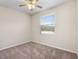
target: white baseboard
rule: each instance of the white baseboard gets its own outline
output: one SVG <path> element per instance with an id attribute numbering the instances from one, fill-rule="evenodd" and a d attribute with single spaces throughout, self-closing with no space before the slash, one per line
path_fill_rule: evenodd
<path id="1" fill-rule="evenodd" d="M 77 53 L 76 54 L 78 53 L 75 51 L 73 51 L 66 49 L 54 46 L 50 44 L 48 44 L 44 42 L 38 41 L 40 42 L 36 41 L 26 41 L 28 42 L 24 42 L 13 45 L 3 48 L 0 49 L 0 51 L 6 49 L 13 47 L 24 44 L 30 42 L 34 42 L 38 43 L 49 46 L 55 48 L 60 49 L 66 51 L 73 53 Z"/>
<path id="2" fill-rule="evenodd" d="M 76 54 L 78 53 L 75 51 L 73 51 L 66 49 L 55 46 L 52 45 L 44 42 L 38 41 L 40 42 L 36 41 L 31 41 L 34 42 L 39 43 L 45 45 L 55 48 L 66 51 L 73 53 L 77 53 Z"/>
<path id="3" fill-rule="evenodd" d="M 14 47 L 24 44 L 29 42 L 31 41 L 27 41 L 25 42 L 24 42 L 16 44 L 6 47 L 0 49 L 0 51 L 3 50 Z"/>

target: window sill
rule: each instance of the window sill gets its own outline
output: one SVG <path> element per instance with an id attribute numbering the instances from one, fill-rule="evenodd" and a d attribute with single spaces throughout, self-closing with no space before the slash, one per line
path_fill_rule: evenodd
<path id="1" fill-rule="evenodd" d="M 44 31 L 40 33 L 43 34 L 51 34 L 49 35 L 54 34 L 56 33 L 54 32 L 48 31 Z"/>

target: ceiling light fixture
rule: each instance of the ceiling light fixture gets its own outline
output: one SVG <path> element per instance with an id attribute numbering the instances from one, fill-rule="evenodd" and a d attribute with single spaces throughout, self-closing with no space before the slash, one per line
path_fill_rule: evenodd
<path id="1" fill-rule="evenodd" d="M 40 8 L 41 8 L 43 7 L 36 3 L 40 0 L 25 0 L 25 4 L 18 5 L 21 6 L 19 7 L 26 6 L 28 7 L 28 9 L 32 10 L 37 7 Z"/>
<path id="2" fill-rule="evenodd" d="M 33 9 L 37 6 L 36 5 L 37 1 L 35 0 L 27 0 L 27 5 L 28 9 L 32 10 Z"/>

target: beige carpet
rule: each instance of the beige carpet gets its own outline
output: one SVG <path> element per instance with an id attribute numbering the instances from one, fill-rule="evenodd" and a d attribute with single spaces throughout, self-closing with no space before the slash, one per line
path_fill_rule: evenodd
<path id="1" fill-rule="evenodd" d="M 77 59 L 77 58 L 76 54 L 64 51 L 54 48 L 53 48 L 46 46 L 36 43 L 32 42 L 30 42 L 28 43 L 11 48 L 7 49 L 6 49 L 2 51 L 0 51 L 0 59 Z"/>

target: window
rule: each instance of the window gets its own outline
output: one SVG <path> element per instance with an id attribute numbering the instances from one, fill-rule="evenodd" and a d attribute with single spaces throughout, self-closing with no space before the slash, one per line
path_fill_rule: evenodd
<path id="1" fill-rule="evenodd" d="M 44 16 L 40 17 L 40 23 L 41 29 L 41 33 L 47 34 L 51 34 L 55 32 L 55 16 L 53 15 L 47 15 L 49 16 Z"/>

